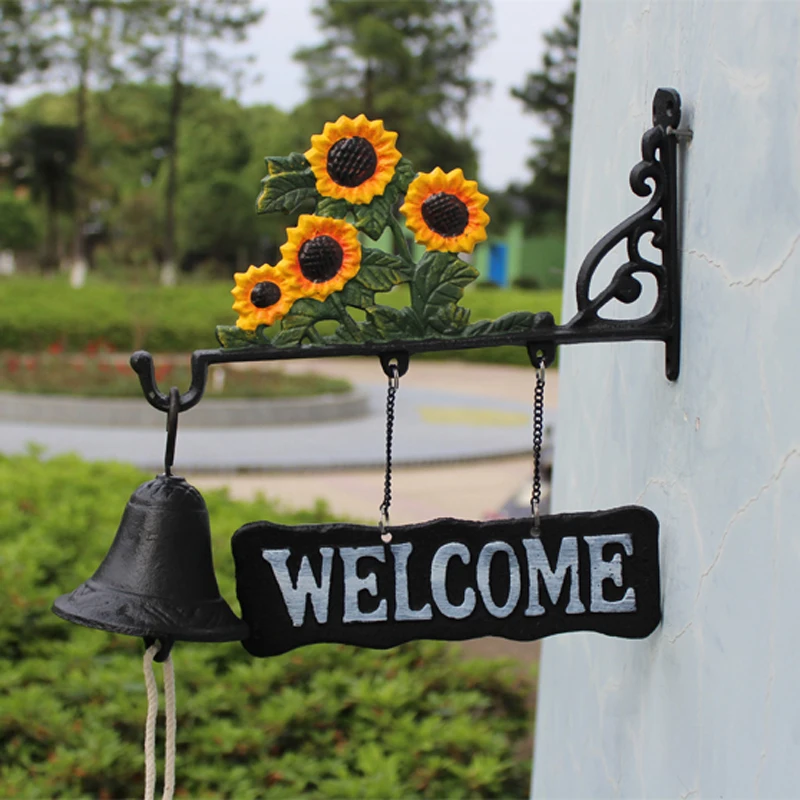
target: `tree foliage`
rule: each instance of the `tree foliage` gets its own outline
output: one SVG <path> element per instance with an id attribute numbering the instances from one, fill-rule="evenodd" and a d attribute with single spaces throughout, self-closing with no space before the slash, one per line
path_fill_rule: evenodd
<path id="1" fill-rule="evenodd" d="M 46 220 L 45 250 L 42 256 L 42 266 L 51 269 L 58 265 L 60 235 L 59 216 L 62 212 L 71 211 L 74 203 L 74 168 L 77 154 L 75 128 L 68 125 L 32 121 L 16 128 L 8 147 L 9 169 L 13 183 L 22 188 L 43 208 Z M 37 243 L 38 237 L 15 238 L 7 247 L 25 249 Z"/>
<path id="2" fill-rule="evenodd" d="M 45 6 L 41 0 L 0 0 L 0 86 L 4 89 L 18 83 L 26 74 L 43 72 L 49 64 L 45 40 L 41 36 L 37 26 Z M 5 99 L 0 95 L 0 101 Z"/>
<path id="3" fill-rule="evenodd" d="M 488 0 L 319 0 L 313 10 L 325 39 L 321 44 L 298 51 L 295 57 L 305 66 L 311 103 L 305 113 L 318 119 L 363 113 L 370 118 L 383 118 L 387 128 L 400 133 L 400 148 L 421 169 L 464 167 L 467 172 L 475 172 L 476 154 L 469 140 L 451 133 L 453 123 L 464 123 L 468 104 L 487 85 L 471 76 L 469 70 L 476 53 L 491 35 L 491 7 Z"/>
<path id="4" fill-rule="evenodd" d="M 33 209 L 29 203 L 7 191 L 0 192 L 0 250 L 9 249 L 28 249 L 38 244 L 41 235 Z"/>
<path id="5" fill-rule="evenodd" d="M 533 173 L 533 179 L 527 186 L 517 189 L 529 206 L 531 226 L 540 229 L 554 227 L 564 229 L 566 215 L 571 133 L 579 26 L 580 0 L 574 0 L 559 26 L 544 35 L 547 48 L 542 59 L 541 69 L 528 75 L 523 86 L 512 89 L 512 95 L 522 102 L 526 110 L 538 116 L 549 130 L 548 136 L 533 140 L 537 153 L 527 162 Z"/>
<path id="6" fill-rule="evenodd" d="M 184 122 L 179 131 L 178 147 L 181 153 L 178 175 L 176 233 L 179 261 L 186 267 L 209 261 L 225 276 L 252 263 L 262 263 L 281 243 L 282 223 L 255 215 L 253 200 L 263 173 L 263 152 L 295 150 L 308 133 L 295 130 L 291 116 L 270 106 L 242 107 L 236 100 L 224 97 L 218 88 L 184 86 Z M 90 94 L 88 121 L 92 134 L 87 146 L 87 160 L 95 166 L 83 179 L 91 178 L 92 220 L 107 233 L 93 251 L 98 267 L 113 263 L 118 268 L 150 267 L 164 258 L 165 200 L 169 166 L 167 162 L 168 120 L 164 112 L 171 91 L 167 85 L 123 84 Z M 28 186 L 35 201 L 60 216 L 60 226 L 48 228 L 56 239 L 59 229 L 68 228 L 72 215 L 72 175 L 74 171 L 74 105 L 72 95 L 40 95 L 8 113 L 0 130 L 0 142 L 19 155 L 8 175 L 13 185 Z M 59 154 L 54 148 L 68 148 Z"/>
<path id="7" fill-rule="evenodd" d="M 256 0 L 0 0 L 0 47 L 15 30 L 39 42 L 44 86 L 70 87 L 64 93 L 45 92 L 4 113 L 0 129 L 0 151 L 14 151 L 12 169 L 1 162 L 0 185 L 28 187 L 44 221 L 44 261 L 52 265 L 69 257 L 67 242 L 73 240 L 72 256 L 122 268 L 174 261 L 185 268 L 211 261 L 221 274 L 276 258 L 290 220 L 258 217 L 252 211 L 266 153 L 303 152 L 326 121 L 363 112 L 386 120 L 387 128 L 400 132 L 400 146 L 421 170 L 463 168 L 467 174 L 476 172 L 476 155 L 470 140 L 456 133 L 469 103 L 484 85 L 468 71 L 477 50 L 490 34 L 490 0 L 317 0 L 315 12 L 323 33 L 323 43 L 297 55 L 307 66 L 312 97 L 288 113 L 269 106 L 244 107 L 210 85 L 234 74 L 243 64 L 241 57 L 223 58 L 222 39 L 240 40 L 261 14 Z M 32 74 L 34 62 L 20 57 L 19 67 L 9 67 L 7 82 Z M 46 155 L 43 137 L 54 135 L 64 144 L 55 162 Z"/>
<path id="8" fill-rule="evenodd" d="M 134 60 L 149 76 L 168 81 L 170 88 L 165 148 L 168 167 L 165 195 L 165 217 L 163 237 L 163 256 L 166 263 L 173 265 L 176 257 L 176 221 L 179 178 L 178 160 L 179 131 L 183 112 L 187 67 L 187 48 L 199 48 L 204 70 L 194 77 L 196 81 L 207 83 L 211 75 L 228 73 L 233 69 L 231 61 L 219 58 L 214 45 L 218 41 L 227 38 L 242 42 L 248 28 L 260 19 L 264 12 L 254 9 L 253 0 L 165 0 L 157 16 L 142 40 Z"/>

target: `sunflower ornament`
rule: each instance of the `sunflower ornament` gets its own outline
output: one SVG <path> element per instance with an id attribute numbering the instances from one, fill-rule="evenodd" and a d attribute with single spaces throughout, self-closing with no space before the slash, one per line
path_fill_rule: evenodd
<path id="1" fill-rule="evenodd" d="M 322 134 L 311 136 L 312 147 L 304 154 L 310 165 L 316 180 L 316 188 L 320 195 L 362 205 L 370 203 L 375 196 L 382 195 L 393 176 L 401 155 L 395 146 L 397 133 L 385 130 L 381 120 L 370 121 L 362 114 L 353 119 L 341 115 L 335 123 L 326 122 Z"/>
<path id="2" fill-rule="evenodd" d="M 311 137 L 311 147 L 304 153 L 266 157 L 267 171 L 256 204 L 257 213 L 301 214 L 293 227 L 288 227 L 277 266 L 254 267 L 236 278 L 234 309 L 240 314 L 235 326 L 217 326 L 217 337 L 223 347 L 313 348 L 374 346 L 390 342 L 468 338 L 530 331 L 536 320 L 531 312 L 516 312 L 496 320 L 470 320 L 470 309 L 461 305 L 467 285 L 480 278 L 485 261 L 462 258 L 487 238 L 487 196 L 459 169 L 421 173 L 396 149 L 397 133 L 386 129 L 382 120 L 371 120 L 362 114 L 353 118 L 342 116 Z M 425 251 L 410 247 L 409 230 Z M 386 295 L 400 285 L 406 288 L 388 301 Z"/>
<path id="3" fill-rule="evenodd" d="M 417 176 L 408 188 L 405 201 L 400 210 L 406 218 L 406 225 L 414 233 L 417 242 L 424 245 L 426 249 L 455 253 L 464 252 L 471 253 L 476 244 L 486 239 L 486 227 L 490 218 L 483 210 L 489 198 L 478 191 L 477 182 L 466 180 L 460 168 L 447 173 L 437 167 L 430 173 L 423 173 Z"/>
<path id="4" fill-rule="evenodd" d="M 239 315 L 235 325 L 242 330 L 253 331 L 261 324 L 271 326 L 286 315 L 295 301 L 303 296 L 300 290 L 299 282 L 294 274 L 278 265 L 274 267 L 266 264 L 257 267 L 251 265 L 246 272 L 234 274 L 235 286 L 231 291 L 235 299 L 233 308 Z"/>
<path id="5" fill-rule="evenodd" d="M 323 301 L 330 295 L 344 288 L 345 284 L 358 273 L 361 265 L 361 247 L 356 229 L 349 223 L 343 220 L 306 214 L 300 216 L 297 227 L 287 230 L 287 241 L 281 248 L 282 260 L 277 267 L 290 275 L 301 296 Z"/>

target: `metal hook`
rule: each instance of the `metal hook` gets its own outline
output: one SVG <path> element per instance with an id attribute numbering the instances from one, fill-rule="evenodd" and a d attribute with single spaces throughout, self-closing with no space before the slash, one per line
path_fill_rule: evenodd
<path id="1" fill-rule="evenodd" d="M 381 353 L 379 356 L 382 368 L 385 374 L 388 378 L 392 379 L 396 369 L 397 378 L 405 376 L 409 366 L 409 356 L 408 352 L 400 350 L 391 352 Z"/>
<path id="2" fill-rule="evenodd" d="M 174 457 L 177 433 L 179 410 L 180 412 L 180 392 L 178 388 L 173 386 L 170 390 L 169 397 L 169 408 L 167 414 L 167 420 L 166 424 L 167 438 L 165 453 L 165 476 L 172 476 L 172 466 L 174 462 Z"/>
<path id="3" fill-rule="evenodd" d="M 400 371 L 398 365 L 393 362 L 388 365 L 389 373 L 389 387 L 395 391 L 399 388 Z"/>

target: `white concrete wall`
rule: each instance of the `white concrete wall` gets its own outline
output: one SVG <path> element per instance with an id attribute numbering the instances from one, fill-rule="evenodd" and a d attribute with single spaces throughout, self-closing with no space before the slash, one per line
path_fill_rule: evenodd
<path id="1" fill-rule="evenodd" d="M 641 203 L 627 188 L 627 172 L 638 158 L 640 135 L 649 126 L 651 97 L 659 85 L 679 89 L 695 139 L 684 151 L 683 337 L 681 377 L 674 385 L 664 379 L 664 346 L 642 342 L 562 348 L 554 503 L 556 510 L 582 511 L 635 503 L 650 507 L 660 519 L 664 623 L 647 641 L 621 641 L 590 633 L 549 638 L 544 646 L 532 789 L 537 797 L 800 797 L 800 2 L 585 1 L 583 13 L 573 151 L 564 318 L 574 313 L 573 287 L 577 268 L 591 243 Z"/>

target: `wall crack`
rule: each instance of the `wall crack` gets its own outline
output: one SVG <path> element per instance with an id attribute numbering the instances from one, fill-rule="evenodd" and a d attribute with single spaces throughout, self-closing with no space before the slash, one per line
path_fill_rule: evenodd
<path id="1" fill-rule="evenodd" d="M 727 282 L 729 288 L 749 288 L 757 284 L 763 285 L 770 281 L 781 272 L 794 254 L 800 242 L 800 233 L 792 241 L 787 252 L 777 265 L 763 275 L 755 275 L 748 278 L 734 279 L 722 262 L 716 260 L 696 249 L 690 249 L 686 251 L 686 255 L 693 256 L 720 271 Z"/>
<path id="2" fill-rule="evenodd" d="M 783 458 L 776 472 L 772 474 L 765 484 L 735 512 L 724 529 L 719 545 L 710 565 L 701 573 L 696 598 L 697 602 L 702 591 L 704 581 L 713 570 L 721 557 L 729 533 L 738 519 L 746 513 L 753 505 L 759 501 L 764 494 L 778 482 L 792 459 L 800 455 L 800 448 L 793 448 Z"/>

